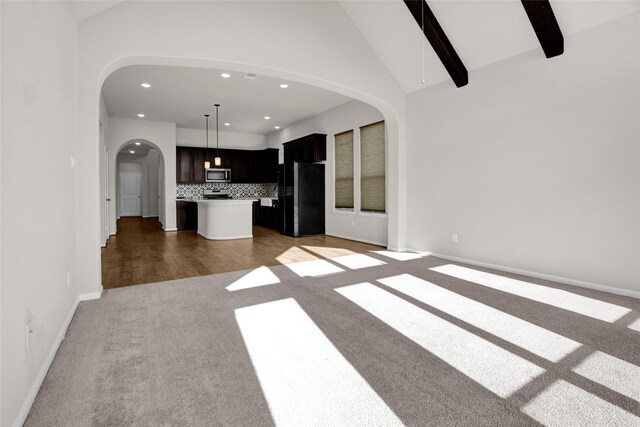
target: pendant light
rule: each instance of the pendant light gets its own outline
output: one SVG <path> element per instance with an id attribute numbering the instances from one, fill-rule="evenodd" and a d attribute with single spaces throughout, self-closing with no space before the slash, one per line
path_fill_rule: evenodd
<path id="1" fill-rule="evenodd" d="M 205 114 L 206 122 L 206 142 L 205 157 L 204 155 L 205 160 L 204 165 L 204 169 L 209 169 L 210 167 L 210 163 L 207 159 L 208 151 L 208 141 L 209 131 L 208 126 L 209 114 Z"/>
<path id="2" fill-rule="evenodd" d="M 215 104 L 216 110 L 216 155 L 214 159 L 214 165 L 217 166 L 221 166 L 221 158 L 219 155 L 219 134 L 218 136 L 219 130 L 219 110 L 220 104 Z"/>

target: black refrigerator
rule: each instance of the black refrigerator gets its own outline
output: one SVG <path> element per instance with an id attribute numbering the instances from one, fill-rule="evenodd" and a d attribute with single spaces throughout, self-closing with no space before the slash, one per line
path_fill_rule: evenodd
<path id="1" fill-rule="evenodd" d="M 278 168 L 278 228 L 280 233 L 294 237 L 308 235 L 325 234 L 325 164 L 318 164 L 294 162 L 284 164 L 280 164 Z"/>

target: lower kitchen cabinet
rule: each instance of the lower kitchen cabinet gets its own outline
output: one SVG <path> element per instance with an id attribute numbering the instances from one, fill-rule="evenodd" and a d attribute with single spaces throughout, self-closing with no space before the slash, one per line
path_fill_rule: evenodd
<path id="1" fill-rule="evenodd" d="M 197 230 L 198 224 L 198 211 L 196 202 L 186 201 L 176 201 L 177 217 L 177 230 Z"/>
<path id="2" fill-rule="evenodd" d="M 269 228 L 276 230 L 278 229 L 278 210 L 277 201 L 274 201 L 273 206 L 261 206 L 259 202 L 254 202 L 253 207 L 253 224 Z"/>

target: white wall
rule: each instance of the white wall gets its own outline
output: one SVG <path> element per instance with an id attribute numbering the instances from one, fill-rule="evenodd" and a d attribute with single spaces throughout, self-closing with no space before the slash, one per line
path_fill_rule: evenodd
<path id="1" fill-rule="evenodd" d="M 235 132 L 227 132 L 219 131 L 219 148 L 240 149 L 244 149 L 257 150 L 266 148 L 267 138 L 265 135 L 251 134 Z M 197 129 L 176 128 L 176 142 L 178 146 L 206 147 L 206 131 Z M 215 129 L 215 119 L 212 127 L 210 120 L 209 139 L 209 148 L 215 148 L 216 144 Z"/>
<path id="2" fill-rule="evenodd" d="M 105 184 L 105 147 L 107 146 L 108 134 L 108 122 L 109 116 L 107 107 L 103 96 L 100 96 L 99 114 L 100 132 L 99 136 L 100 142 L 99 154 L 100 158 L 99 162 L 101 195 L 100 200 L 100 213 L 102 236 L 101 245 L 106 245 L 110 233 L 106 231 L 107 219 L 105 212 L 108 210 L 106 204 L 114 202 L 106 202 L 110 198 L 109 194 L 104 194 Z"/>
<path id="3" fill-rule="evenodd" d="M 143 216 L 150 217 L 159 217 L 159 179 L 160 159 L 160 155 L 159 151 L 155 149 L 151 149 L 146 157 L 147 169 L 147 185 L 146 189 L 147 197 L 143 201 L 146 208 L 146 214 Z"/>
<path id="4" fill-rule="evenodd" d="M 447 84 L 413 93 L 408 98 L 410 144 L 407 151 L 407 201 L 408 247 L 630 290 L 640 290 L 640 31 L 640 14 L 636 14 L 567 38 L 564 55 L 548 60 L 537 50 L 470 73 L 468 87 L 453 89 Z M 451 243 L 451 232 L 459 232 L 459 244 Z"/>
<path id="5" fill-rule="evenodd" d="M 18 422 L 25 416 L 30 403 L 37 390 L 32 388 L 39 375 L 43 376 L 57 337 L 75 303 L 78 293 L 76 269 L 76 246 L 75 171 L 70 169 L 71 157 L 75 155 L 76 125 L 76 27 L 67 5 L 61 2 L 1 2 L 1 102 L 2 106 L 0 179 L 2 197 L 0 254 L 2 269 L 0 274 L 1 326 L 1 392 L 0 425 L 11 426 L 23 410 Z M 30 318 L 33 326 L 32 345 L 27 350 L 25 324 Z M 67 272 L 71 274 L 71 286 L 67 287 Z M 93 142 L 98 150 L 98 139 Z"/>
<path id="6" fill-rule="evenodd" d="M 358 182 L 359 170 L 359 144 L 360 138 L 359 127 L 383 120 L 382 114 L 375 108 L 367 104 L 353 100 L 311 118 L 307 119 L 268 135 L 268 146 L 280 149 L 281 163 L 283 154 L 282 144 L 300 137 L 313 133 L 323 133 L 327 135 L 327 158 L 325 172 L 326 234 L 367 242 L 374 243 L 386 246 L 388 233 L 388 219 L 386 214 L 364 213 L 359 211 L 360 199 L 359 186 L 357 182 L 354 194 L 355 209 L 351 211 L 333 209 L 335 205 L 334 166 L 335 161 L 334 150 L 334 135 L 349 130 L 354 129 L 354 161 L 356 171 L 354 177 Z"/>
<path id="7" fill-rule="evenodd" d="M 389 245 L 403 246 L 404 230 L 403 196 L 404 192 L 404 163 L 405 96 L 384 65 L 336 2 L 247 2 L 125 2 L 81 22 L 79 26 L 78 71 L 78 137 L 80 141 L 78 156 L 78 233 L 81 237 L 78 245 L 79 267 L 83 289 L 89 292 L 99 287 L 100 277 L 98 177 L 96 173 L 98 158 L 98 108 L 100 87 L 109 74 L 122 66 L 140 64 L 154 64 L 195 66 L 254 72 L 318 86 L 364 101 L 378 108 L 385 116 L 389 137 L 389 183 L 391 190 L 389 204 Z M 166 177 L 175 173 L 175 160 L 165 157 Z M 173 221 L 167 215 L 167 223 L 175 224 L 175 211 Z M 175 179 L 165 184 L 175 186 Z"/>
<path id="8" fill-rule="evenodd" d="M 175 124 L 149 121 L 145 120 L 136 120 L 109 118 L 109 137 L 108 148 L 110 153 L 117 153 L 127 143 L 132 140 L 142 140 L 149 145 L 153 146 L 159 150 L 164 160 L 164 201 L 174 201 L 176 194 L 176 152 L 175 148 L 176 134 Z M 165 230 L 176 230 L 176 215 L 175 204 L 169 202 L 165 204 L 164 221 L 163 225 Z M 115 189 L 117 172 L 115 155 L 111 155 L 114 161 L 110 163 L 110 186 Z M 111 233 L 117 233 L 116 223 L 117 215 L 115 203 L 113 204 L 110 214 L 110 225 Z"/>

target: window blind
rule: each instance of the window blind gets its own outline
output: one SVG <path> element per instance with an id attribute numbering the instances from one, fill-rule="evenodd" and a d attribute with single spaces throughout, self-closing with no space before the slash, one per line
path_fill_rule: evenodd
<path id="1" fill-rule="evenodd" d="M 335 148 L 334 152 L 335 158 L 335 208 L 354 208 L 354 166 L 353 143 L 353 130 L 334 135 L 335 141 Z"/>
<path id="2" fill-rule="evenodd" d="M 361 150 L 361 210 L 365 211 L 386 212 L 386 187 L 385 182 L 386 178 L 385 155 L 385 125 L 383 120 L 360 128 Z"/>

